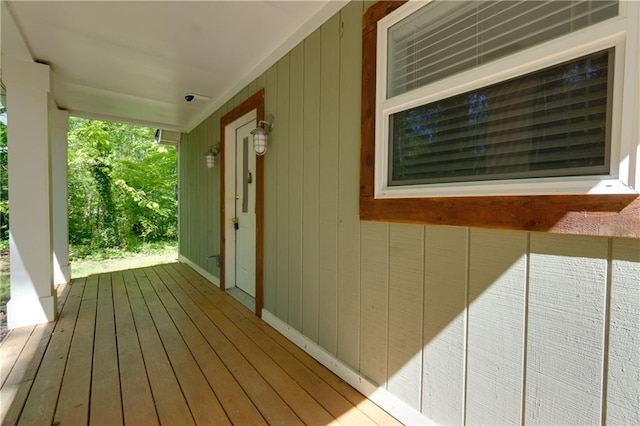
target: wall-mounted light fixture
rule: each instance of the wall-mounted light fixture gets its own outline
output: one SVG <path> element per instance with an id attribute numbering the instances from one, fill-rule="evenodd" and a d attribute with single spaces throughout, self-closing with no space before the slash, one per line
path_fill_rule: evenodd
<path id="1" fill-rule="evenodd" d="M 211 146 L 209 150 L 203 154 L 205 158 L 206 166 L 208 168 L 213 168 L 215 164 L 215 160 L 220 151 L 220 147 L 219 143 L 215 144 L 217 145 Z"/>
<path id="2" fill-rule="evenodd" d="M 274 127 L 274 118 L 272 114 L 269 114 L 266 121 L 262 120 L 259 121 L 257 128 L 250 132 L 253 136 L 253 145 L 256 155 L 261 156 L 265 154 L 267 149 L 267 142 L 268 136 Z"/>

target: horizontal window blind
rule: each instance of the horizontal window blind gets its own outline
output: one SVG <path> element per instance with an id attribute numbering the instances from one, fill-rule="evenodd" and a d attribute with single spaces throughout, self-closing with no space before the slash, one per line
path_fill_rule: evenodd
<path id="1" fill-rule="evenodd" d="M 610 110 L 614 52 L 612 48 L 520 77 L 394 114 L 390 118 L 390 139 L 389 185 L 556 176 L 606 174 L 609 169 Z"/>
<path id="2" fill-rule="evenodd" d="M 501 1 L 434 1 L 391 27 L 388 31 L 387 80 L 387 99 L 455 74 L 608 19 L 618 15 L 618 2 L 605 0 L 587 1 L 567 1 L 563 0 L 539 1 L 526 0 L 522 1 L 505 0 Z"/>

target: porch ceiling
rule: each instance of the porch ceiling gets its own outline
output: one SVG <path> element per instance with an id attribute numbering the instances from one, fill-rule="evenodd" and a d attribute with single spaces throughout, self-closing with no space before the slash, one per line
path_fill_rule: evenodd
<path id="1" fill-rule="evenodd" d="M 12 29 L 3 15 L 2 36 L 3 55 L 31 56 L 34 60 L 49 64 L 53 72 L 53 89 L 57 105 L 75 115 L 139 123 L 174 130 L 190 130 L 314 29 L 326 18 L 339 9 L 343 3 L 325 0 L 299 1 L 13 1 L 6 2 L 6 9 L 17 25 Z M 187 92 L 208 96 L 210 100 L 187 103 L 184 98 Z"/>

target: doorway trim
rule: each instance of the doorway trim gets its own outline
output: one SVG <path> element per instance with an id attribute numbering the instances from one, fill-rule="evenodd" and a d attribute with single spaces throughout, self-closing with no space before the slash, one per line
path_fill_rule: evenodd
<path id="1" fill-rule="evenodd" d="M 226 206 L 227 202 L 226 195 L 226 187 L 225 170 L 226 166 L 225 155 L 227 147 L 227 127 L 233 125 L 235 121 L 253 112 L 257 121 L 264 120 L 265 90 L 261 89 L 246 100 L 223 116 L 220 121 L 220 130 L 221 150 L 219 155 L 220 173 L 220 228 L 221 244 L 220 289 L 226 290 L 226 266 L 227 260 L 226 251 L 227 247 L 226 234 L 227 227 Z M 264 299 L 264 156 L 257 156 L 256 161 L 256 239 L 255 244 L 256 250 L 255 307 L 255 314 L 261 318 Z M 235 143 L 235 136 L 232 141 Z M 233 131 L 235 135 L 235 127 Z"/>

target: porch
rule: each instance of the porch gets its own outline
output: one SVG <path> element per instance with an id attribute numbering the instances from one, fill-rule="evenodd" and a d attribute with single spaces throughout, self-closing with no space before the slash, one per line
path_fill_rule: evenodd
<path id="1" fill-rule="evenodd" d="M 0 417 L 2 424 L 194 424 L 397 424 L 396 420 L 317 362 L 233 299 L 183 264 L 170 264 L 93 276 L 73 281 L 71 285 L 60 287 L 58 299 L 60 315 L 56 322 L 14 329 L 0 348 Z"/>

